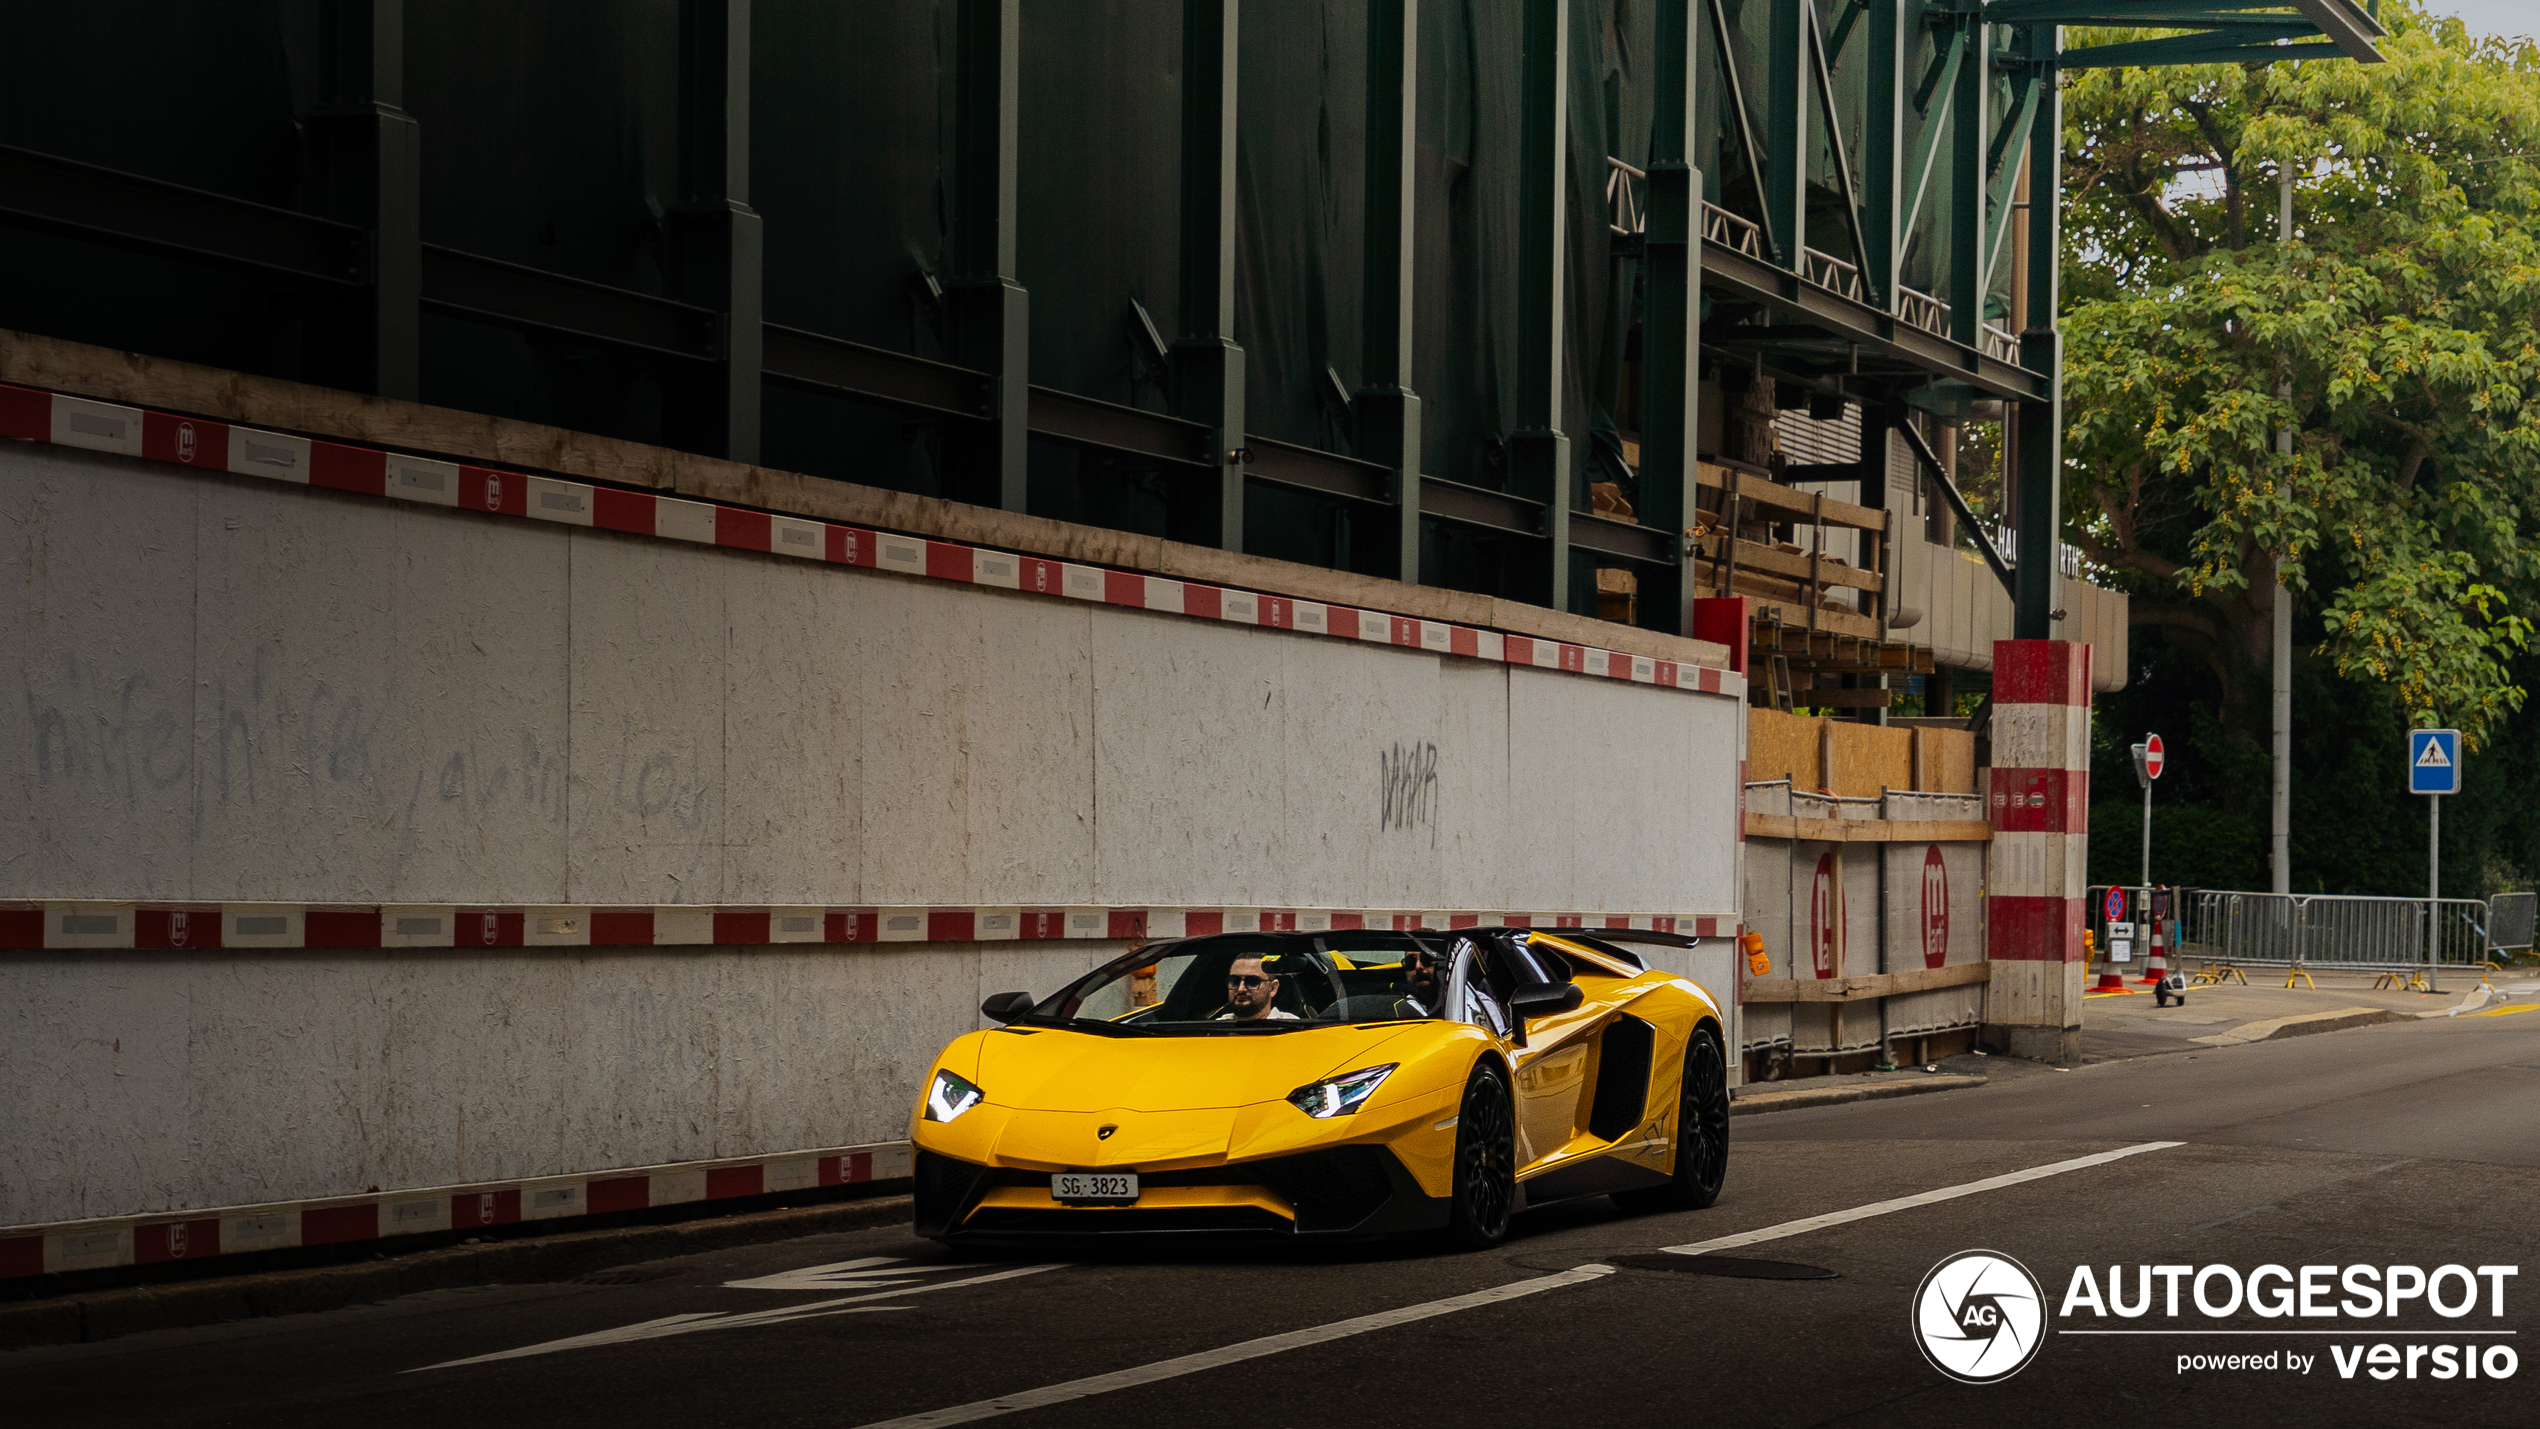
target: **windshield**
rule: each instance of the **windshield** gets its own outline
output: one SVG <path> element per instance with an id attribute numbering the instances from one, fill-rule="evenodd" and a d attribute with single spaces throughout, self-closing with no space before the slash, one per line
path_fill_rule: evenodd
<path id="1" fill-rule="evenodd" d="M 1348 932 L 1323 935 L 1219 935 L 1156 945 L 1122 956 L 1040 1003 L 1028 1020 L 1123 1035 L 1195 1035 L 1273 1033 L 1321 1025 L 1430 1018 L 1440 1014 L 1444 942 L 1404 933 Z"/>

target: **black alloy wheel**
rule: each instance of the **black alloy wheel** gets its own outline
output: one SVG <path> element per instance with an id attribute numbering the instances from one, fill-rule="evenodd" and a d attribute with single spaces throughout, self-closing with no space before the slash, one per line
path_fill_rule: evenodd
<path id="1" fill-rule="evenodd" d="M 1704 1209 L 1715 1203 L 1724 1184 L 1728 1158 L 1729 1100 L 1724 1056 L 1716 1034 L 1707 1029 L 1698 1030 L 1687 1044 L 1683 1068 L 1674 1172 L 1665 1185 L 1614 1193 L 1612 1199 L 1625 1210 L 1635 1212 Z"/>
<path id="2" fill-rule="evenodd" d="M 1470 1077 L 1461 1107 L 1457 1129 L 1448 1235 L 1462 1249 L 1488 1249 L 1506 1238 L 1515 1199 L 1515 1156 L 1512 1103 L 1504 1076 L 1493 1063 L 1483 1062 Z"/>

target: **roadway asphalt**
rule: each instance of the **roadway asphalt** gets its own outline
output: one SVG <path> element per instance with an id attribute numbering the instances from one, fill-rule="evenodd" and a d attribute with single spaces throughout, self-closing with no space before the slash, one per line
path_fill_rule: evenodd
<path id="1" fill-rule="evenodd" d="M 1001 1399 L 950 1421 L 1042 1426 L 1595 1423 L 1932 1424 L 2532 1424 L 2540 1296 L 2540 1013 L 2394 1024 L 2053 1071 L 1995 1059 L 1993 1084 L 1970 1091 L 1736 1119 L 1728 1191 L 1708 1212 L 1627 1218 L 1600 1200 L 1530 1214 L 1501 1250 L 1161 1247 L 1039 1262 L 955 1259 L 893 1227 L 636 1264 L 571 1282 L 436 1292 L 354 1309 L 0 1354 L 0 1401 L 9 1423 L 200 1425 L 868 1425 Z M 1979 1247 L 2018 1259 L 2059 1309 L 2076 1268 L 2149 1265 L 2524 1266 L 2457 1320 L 2413 1303 L 2395 1319 L 2299 1319 L 2065 1315 L 2041 1325 L 2037 1357 L 2005 1381 L 1961 1385 L 1927 1364 L 1908 1326 L 1919 1284 L 1945 1257 Z M 1834 1279 L 1766 1280 L 1688 1273 L 1702 1258 L 1652 1253 L 2112 1152 L 2115 1159 L 1715 1251 L 1832 1271 Z M 2516 1359 L 2511 1378 L 2441 1379 L 2406 1347 L 2469 1344 Z M 2384 1381 L 2337 1365 L 2382 1342 L 2418 1372 Z M 2276 1368 L 2178 1369 L 2182 1355 L 2276 1354 Z M 2173 1331 L 2119 1336 L 2066 1333 L 2104 1327 Z M 1119 1381 L 1034 1393 L 1108 1374 Z"/>

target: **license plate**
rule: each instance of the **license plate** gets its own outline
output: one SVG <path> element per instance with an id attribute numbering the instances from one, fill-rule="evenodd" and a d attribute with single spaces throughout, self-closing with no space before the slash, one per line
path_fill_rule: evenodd
<path id="1" fill-rule="evenodd" d="M 1136 1202 L 1139 1195 L 1138 1176 L 1134 1173 L 1097 1173 L 1070 1172 L 1052 1174 L 1051 1193 L 1054 1200 L 1069 1204 L 1123 1204 Z"/>

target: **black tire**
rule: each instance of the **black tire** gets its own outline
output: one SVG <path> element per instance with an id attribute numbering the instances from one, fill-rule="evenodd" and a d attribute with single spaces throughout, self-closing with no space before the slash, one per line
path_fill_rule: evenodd
<path id="1" fill-rule="evenodd" d="M 1513 1104 L 1504 1075 L 1487 1060 L 1475 1069 L 1467 1085 L 1459 1113 L 1447 1236 L 1456 1247 L 1469 1250 L 1488 1249 L 1504 1241 L 1509 1228 L 1516 1192 Z"/>
<path id="2" fill-rule="evenodd" d="M 1724 1183 L 1728 1156 L 1729 1100 L 1724 1056 L 1717 1035 L 1707 1029 L 1698 1030 L 1687 1044 L 1683 1068 L 1674 1171 L 1667 1184 L 1612 1194 L 1613 1201 L 1625 1210 L 1637 1213 L 1702 1209 L 1715 1204 Z"/>

